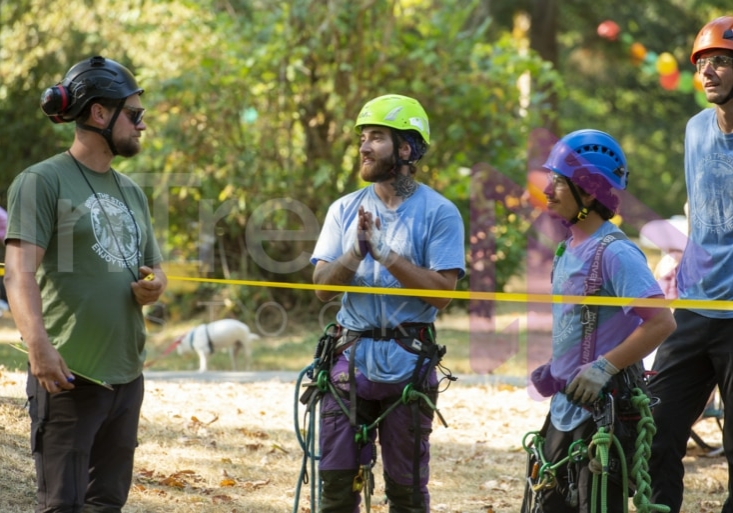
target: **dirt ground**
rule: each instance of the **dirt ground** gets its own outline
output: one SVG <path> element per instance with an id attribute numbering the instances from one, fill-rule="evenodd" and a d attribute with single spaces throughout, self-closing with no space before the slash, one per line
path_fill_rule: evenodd
<path id="1" fill-rule="evenodd" d="M 140 445 L 137 453 L 133 488 L 124 513 L 193 512 L 220 513 L 310 512 L 309 486 L 298 486 L 303 454 L 295 434 L 295 417 L 302 424 L 302 410 L 295 416 L 296 380 L 275 380 L 241 383 L 227 378 L 236 374 L 221 373 L 216 381 L 148 379 L 140 429 Z M 431 490 L 433 512 L 462 513 L 519 512 L 524 486 L 525 454 L 521 444 L 525 433 L 539 428 L 549 403 L 530 400 L 524 388 L 487 382 L 478 383 L 461 384 L 460 380 L 440 396 L 438 405 L 449 427 L 436 424 L 432 440 Z M 0 513 L 26 513 L 32 511 L 34 492 L 34 473 L 27 442 L 28 424 L 23 395 L 24 375 L 0 370 Z M 725 495 L 727 467 L 722 457 L 707 457 L 691 442 L 687 464 L 685 512 L 710 513 L 719 511 Z M 720 435 L 712 419 L 700 422 L 695 430 L 709 443 L 719 443 Z M 371 511 L 386 512 L 380 466 L 376 465 L 376 487 Z M 294 501 L 299 490 L 300 501 Z"/>

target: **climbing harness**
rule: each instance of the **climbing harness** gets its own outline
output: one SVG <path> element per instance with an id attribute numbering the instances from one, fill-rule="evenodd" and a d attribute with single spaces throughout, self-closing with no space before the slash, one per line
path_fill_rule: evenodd
<path id="1" fill-rule="evenodd" d="M 316 487 L 318 482 L 316 461 L 321 459 L 316 444 L 316 431 L 318 427 L 318 404 L 325 394 L 330 394 L 355 430 L 354 441 L 363 448 L 372 443 L 371 459 L 367 462 L 361 462 L 352 484 L 352 491 L 362 493 L 366 513 L 370 511 L 374 482 L 372 470 L 376 462 L 376 447 L 368 435 L 399 405 L 411 405 L 415 427 L 415 455 L 413 459 L 413 500 L 423 500 L 419 488 L 419 453 L 421 433 L 418 414 L 420 401 L 436 414 L 446 428 L 447 423 L 428 393 L 422 391 L 432 369 L 439 369 L 448 383 L 458 379 L 440 362 L 446 351 L 445 347 L 435 344 L 434 329 L 432 325 L 401 325 L 396 328 L 359 331 L 347 330 L 331 322 L 325 329 L 316 347 L 313 362 L 300 372 L 296 381 L 294 419 L 296 436 L 303 451 L 302 465 L 295 493 L 293 513 L 297 513 L 302 485 L 310 485 L 311 511 L 316 512 L 320 503 L 321 489 Z M 330 372 L 336 357 L 346 349 L 355 345 L 360 337 L 368 337 L 378 340 L 394 340 L 404 348 L 418 356 L 412 379 L 403 389 L 401 395 L 374 420 L 367 424 L 357 424 L 356 407 L 357 403 L 353 352 L 349 362 L 349 407 L 343 401 L 345 392 L 335 387 L 330 378 Z M 304 409 L 302 429 L 299 422 L 301 404 Z M 435 394 L 443 392 L 436 385 Z M 309 383 L 303 383 L 306 377 L 310 379 Z"/>
<path id="2" fill-rule="evenodd" d="M 593 475 L 591 491 L 591 513 L 605 513 L 607 509 L 607 494 L 608 479 L 613 470 L 620 474 L 623 493 L 623 508 L 627 512 L 630 482 L 633 490 L 633 502 L 638 513 L 669 513 L 670 507 L 651 503 L 651 481 L 648 471 L 648 462 L 651 452 L 651 443 L 656 430 L 651 411 L 653 401 L 645 390 L 645 383 L 634 381 L 639 376 L 636 368 L 630 372 L 622 371 L 620 379 L 612 380 L 609 389 L 593 404 L 593 416 L 597 430 L 588 442 L 580 439 L 569 446 L 567 457 L 555 462 L 548 462 L 544 456 L 545 430 L 526 432 L 522 444 L 528 456 L 527 474 L 522 513 L 541 513 L 541 494 L 557 486 L 557 469 L 568 464 L 568 482 L 566 498 L 569 507 L 578 507 L 578 490 L 573 478 L 580 464 L 587 464 Z M 611 469 L 611 455 L 614 450 L 620 469 Z M 626 457 L 631 452 L 630 468 Z M 612 388 L 620 385 L 619 389 Z"/>
<path id="3" fill-rule="evenodd" d="M 610 473 L 621 474 L 621 485 L 624 499 L 629 498 L 629 472 L 626 455 L 631 453 L 631 475 L 635 490 L 633 501 L 639 513 L 661 512 L 668 513 L 670 507 L 650 503 L 651 489 L 648 462 L 651 452 L 651 442 L 656 429 L 650 410 L 656 404 L 656 399 L 652 399 L 648 391 L 645 372 L 641 363 L 637 363 L 622 370 L 608 382 L 600 398 L 593 403 L 592 411 L 597 430 L 588 442 L 580 440 L 570 445 L 567 456 L 557 462 L 547 462 L 543 451 L 549 416 L 542 431 L 526 433 L 522 444 L 528 455 L 527 479 L 521 513 L 541 513 L 541 495 L 557 486 L 557 469 L 567 464 L 568 481 L 566 499 L 568 506 L 577 508 L 579 495 L 575 477 L 580 466 L 586 462 L 593 475 L 591 487 L 591 513 L 606 513 L 608 480 Z M 580 346 L 580 365 L 588 364 L 595 356 L 598 315 L 598 305 L 581 305 L 582 336 Z M 607 246 L 617 240 L 628 239 L 622 232 L 608 233 L 600 240 L 592 258 L 584 287 L 584 296 L 598 295 L 602 285 L 602 257 Z M 566 250 L 566 243 L 562 241 L 555 254 L 551 278 L 554 277 L 555 266 Z M 613 450 L 620 468 L 611 468 Z M 623 501 L 624 512 L 628 507 L 628 499 Z"/>

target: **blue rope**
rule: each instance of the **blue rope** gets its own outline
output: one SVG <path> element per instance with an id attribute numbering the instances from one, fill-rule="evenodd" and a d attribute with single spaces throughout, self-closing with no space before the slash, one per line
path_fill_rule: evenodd
<path id="1" fill-rule="evenodd" d="M 310 411 L 310 405 L 306 411 L 307 427 L 304 435 L 301 429 L 299 421 L 299 394 L 304 376 L 311 372 L 320 363 L 316 360 L 300 372 L 296 380 L 294 410 L 294 424 L 296 436 L 299 444 L 303 452 L 303 459 L 296 487 L 294 502 L 292 513 L 298 513 L 298 508 L 300 501 L 301 488 L 306 479 L 306 470 L 310 460 L 310 487 L 311 497 L 310 501 L 311 505 L 311 511 L 317 511 L 317 506 L 320 501 L 320 485 L 318 491 L 316 491 L 316 482 L 318 481 L 316 471 L 316 461 L 320 459 L 320 455 L 316 453 L 316 411 Z M 312 402 L 313 406 L 318 402 Z"/>

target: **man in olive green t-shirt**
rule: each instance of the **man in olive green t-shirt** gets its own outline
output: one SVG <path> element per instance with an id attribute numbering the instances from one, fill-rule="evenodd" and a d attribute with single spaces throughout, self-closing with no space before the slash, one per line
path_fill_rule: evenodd
<path id="1" fill-rule="evenodd" d="M 29 167 L 17 176 L 9 190 L 5 285 L 14 319 L 28 349 L 29 365 L 27 389 L 31 422 L 31 445 L 37 472 L 37 512 L 88 511 L 121 512 L 129 493 L 144 386 L 142 372 L 145 355 L 145 329 L 141 306 L 157 301 L 167 285 L 145 195 L 134 182 L 110 167 L 114 156 L 132 157 L 140 151 L 140 136 L 145 127 L 140 97 L 142 93 L 130 71 L 115 61 L 94 56 L 71 67 L 62 82 L 44 91 L 40 106 L 53 122 L 76 122 L 75 139 L 69 150 Z"/>

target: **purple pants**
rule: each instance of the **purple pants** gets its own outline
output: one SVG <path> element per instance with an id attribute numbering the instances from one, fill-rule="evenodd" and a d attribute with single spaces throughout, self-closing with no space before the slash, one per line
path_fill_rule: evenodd
<path id="1" fill-rule="evenodd" d="M 322 400 L 320 434 L 321 459 L 319 469 L 324 470 L 356 470 L 361 465 L 369 463 L 372 458 L 372 442 L 361 447 L 355 441 L 356 429 L 350 424 L 348 414 L 344 412 L 331 394 L 326 394 Z M 373 442 L 377 436 L 382 449 L 383 472 L 399 485 L 412 486 L 414 481 L 413 472 L 415 442 L 412 404 L 398 404 L 380 423 L 377 428 L 369 431 L 369 441 Z M 387 409 L 400 399 L 407 382 L 393 384 L 371 382 L 355 368 L 355 376 L 357 403 L 357 425 L 370 425 Z M 419 405 L 420 440 L 419 459 L 419 487 L 429 505 L 428 489 L 430 449 L 429 438 L 432 426 L 433 412 L 421 399 Z M 349 362 L 343 355 L 338 357 L 330 373 L 331 380 L 337 388 L 344 391 L 341 399 L 348 411 L 349 405 Z M 433 368 L 429 377 L 429 385 L 433 390 L 437 385 L 437 375 Z M 434 394 L 428 394 L 434 404 L 436 398 Z"/>

